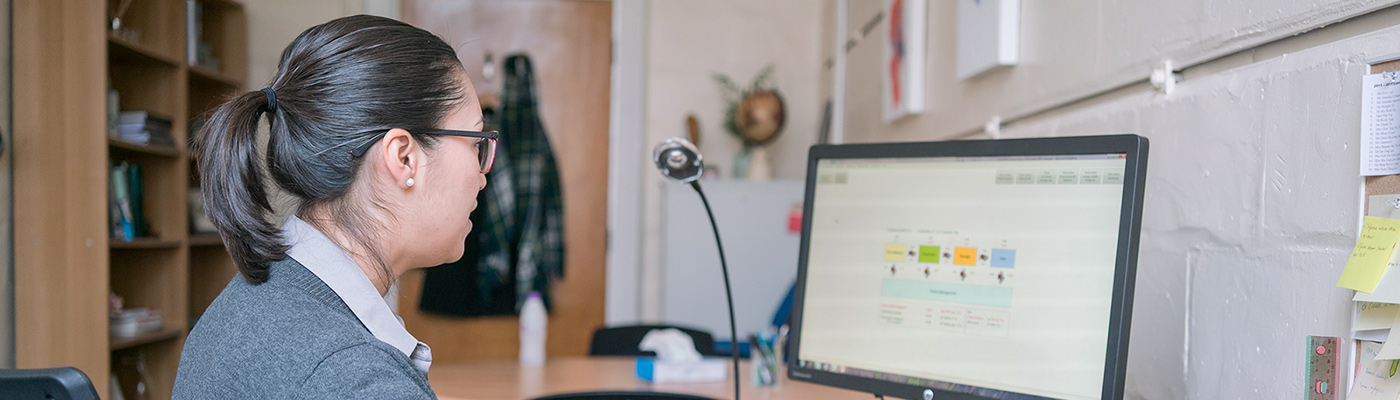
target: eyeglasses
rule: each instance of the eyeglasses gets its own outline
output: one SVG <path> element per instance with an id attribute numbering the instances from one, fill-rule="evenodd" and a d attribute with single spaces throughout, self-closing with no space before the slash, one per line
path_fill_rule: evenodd
<path id="1" fill-rule="evenodd" d="M 466 131 L 438 129 L 418 132 L 424 134 L 446 136 L 473 137 L 483 139 L 476 142 L 477 156 L 481 173 L 487 173 L 492 169 L 499 133 L 495 131 L 484 132 L 476 131 Z M 372 146 L 386 135 L 388 130 L 376 135 L 369 141 L 353 149 L 351 153 L 353 157 L 363 156 Z"/>

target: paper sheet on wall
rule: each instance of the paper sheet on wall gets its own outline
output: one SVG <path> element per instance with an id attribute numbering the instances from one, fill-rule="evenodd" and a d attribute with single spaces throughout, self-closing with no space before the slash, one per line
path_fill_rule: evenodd
<path id="1" fill-rule="evenodd" d="M 1395 360 L 1400 359 L 1400 340 L 1387 340 L 1381 347 L 1373 359 L 1376 360 Z M 1391 331 L 1400 331 L 1400 318 L 1396 318 L 1392 323 L 1390 327 Z"/>
<path id="2" fill-rule="evenodd" d="M 1384 342 L 1388 340 L 1389 330 L 1389 325 L 1384 329 L 1360 331 L 1353 331 L 1352 338 L 1356 340 L 1367 340 L 1377 342 Z"/>
<path id="3" fill-rule="evenodd" d="M 1352 330 L 1357 331 L 1381 329 L 1389 329 L 1396 318 L 1398 310 L 1400 312 L 1400 304 L 1379 303 L 1365 302 L 1358 302 L 1358 313 L 1356 321 L 1353 325 Z"/>
<path id="4" fill-rule="evenodd" d="M 1361 115 L 1360 171 L 1362 176 L 1371 176 L 1400 174 L 1400 73 L 1387 72 L 1363 76 Z"/>
<path id="5" fill-rule="evenodd" d="M 1342 287 L 1368 293 L 1373 293 L 1392 258 L 1392 254 L 1397 241 L 1400 237 L 1400 220 L 1366 216 L 1356 245 L 1336 285 Z"/>
<path id="6" fill-rule="evenodd" d="M 1363 341 L 1360 345 L 1360 354 L 1357 358 L 1358 361 L 1352 388 L 1346 400 L 1395 400 L 1400 394 L 1400 376 L 1390 377 L 1390 368 L 1393 362 L 1388 360 L 1376 361 L 1374 359 L 1382 344 Z"/>
<path id="7" fill-rule="evenodd" d="M 1368 207 L 1366 215 L 1369 216 L 1394 219 L 1400 219 L 1400 194 L 1388 194 L 1386 195 L 1374 195 L 1368 197 Z"/>
<path id="8" fill-rule="evenodd" d="M 1388 262 L 1385 270 L 1371 293 L 1357 291 L 1353 298 L 1353 301 L 1360 302 L 1367 302 L 1400 304 L 1400 267 L 1394 268 L 1390 266 L 1400 265 L 1400 252 L 1393 252 Z"/>

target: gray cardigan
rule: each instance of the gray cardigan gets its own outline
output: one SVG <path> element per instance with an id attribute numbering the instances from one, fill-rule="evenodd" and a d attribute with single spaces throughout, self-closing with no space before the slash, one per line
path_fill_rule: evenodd
<path id="1" fill-rule="evenodd" d="M 176 399 L 240 398 L 348 398 L 431 399 L 435 396 L 426 378 L 403 353 L 372 335 L 338 296 L 316 276 L 295 260 L 288 258 L 271 264 L 269 281 L 254 286 L 237 275 L 208 308 L 187 338 L 178 368 L 173 394 Z"/>

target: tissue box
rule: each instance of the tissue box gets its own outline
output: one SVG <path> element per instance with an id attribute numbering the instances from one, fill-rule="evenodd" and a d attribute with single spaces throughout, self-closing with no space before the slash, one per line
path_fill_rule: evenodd
<path id="1" fill-rule="evenodd" d="M 638 358 L 636 362 L 636 373 L 638 377 L 655 383 L 700 382 L 714 382 L 723 381 L 727 375 L 728 359 L 722 358 L 705 358 L 697 362 L 672 362 L 660 361 L 654 358 Z"/>

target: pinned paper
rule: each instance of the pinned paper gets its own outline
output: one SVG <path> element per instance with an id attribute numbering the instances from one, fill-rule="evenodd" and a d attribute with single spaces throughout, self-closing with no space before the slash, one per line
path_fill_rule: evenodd
<path id="1" fill-rule="evenodd" d="M 1400 219 L 1400 195 L 1394 194 L 1378 195 L 1368 196 L 1368 207 L 1366 215 L 1370 216 L 1393 219 Z"/>
<path id="2" fill-rule="evenodd" d="M 1373 360 L 1383 345 L 1374 342 L 1362 341 L 1360 345 L 1360 354 L 1352 389 L 1346 400 L 1393 400 L 1400 396 L 1400 376 L 1391 376 L 1391 367 L 1396 363 L 1387 360 L 1379 361 Z"/>
<path id="3" fill-rule="evenodd" d="M 1400 340 L 1387 340 L 1381 347 L 1373 359 L 1376 360 L 1395 360 L 1400 359 Z M 1391 326 L 1391 331 L 1400 331 L 1400 319 L 1396 319 Z"/>
<path id="4" fill-rule="evenodd" d="M 1389 329 L 1396 319 L 1397 311 L 1400 311 L 1400 304 L 1377 303 L 1367 302 L 1358 302 L 1358 308 L 1359 312 L 1356 321 L 1353 325 L 1352 330 L 1356 331 L 1382 329 Z"/>
<path id="5" fill-rule="evenodd" d="M 1400 237 L 1400 220 L 1366 216 L 1357 243 L 1336 286 L 1338 286 L 1372 294 L 1385 271 L 1397 241 Z"/>
<path id="6" fill-rule="evenodd" d="M 1362 78 L 1360 162 L 1361 176 L 1374 176 L 1400 174 L 1400 73 L 1393 72 L 1366 75 Z"/>

